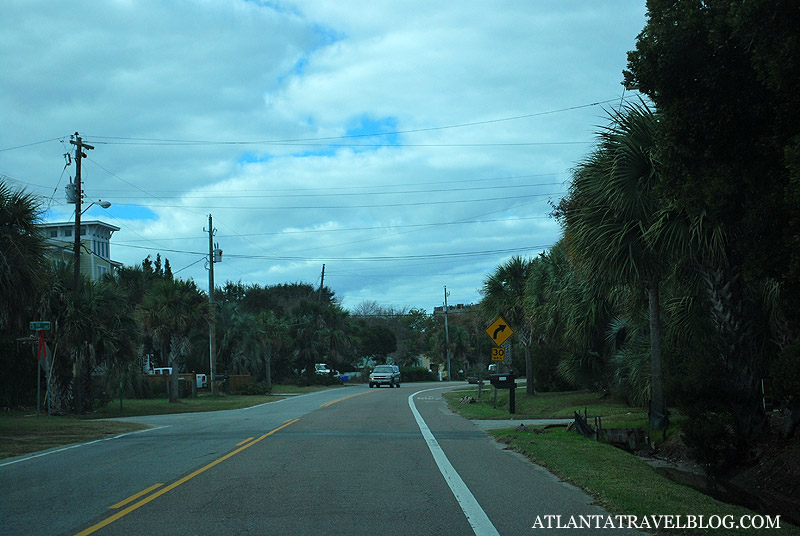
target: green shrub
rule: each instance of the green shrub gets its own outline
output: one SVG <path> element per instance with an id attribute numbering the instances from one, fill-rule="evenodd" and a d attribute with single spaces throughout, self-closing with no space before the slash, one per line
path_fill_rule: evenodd
<path id="1" fill-rule="evenodd" d="M 436 380 L 433 373 L 425 367 L 399 367 L 401 375 L 401 382 L 415 382 L 432 381 Z"/>

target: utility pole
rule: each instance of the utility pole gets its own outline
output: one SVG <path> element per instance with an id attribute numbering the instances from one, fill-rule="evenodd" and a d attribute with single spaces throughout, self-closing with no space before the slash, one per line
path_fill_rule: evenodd
<path id="1" fill-rule="evenodd" d="M 70 143 L 75 145 L 76 179 L 74 186 L 75 215 L 74 238 L 74 287 L 73 291 L 76 298 L 79 296 L 80 290 L 81 235 L 80 231 L 82 195 L 83 196 L 81 177 L 81 160 L 87 155 L 82 151 L 85 149 L 94 149 L 94 147 L 83 143 L 82 139 L 77 132 L 71 138 Z M 82 355 L 83 345 L 82 341 L 78 351 L 78 357 L 73 365 L 75 412 L 80 415 L 83 406 L 82 389 Z"/>
<path id="2" fill-rule="evenodd" d="M 448 310 L 447 301 L 448 293 L 444 285 L 444 312 L 445 324 L 446 346 L 447 370 L 448 381 L 452 381 L 451 371 L 450 356 L 449 329 L 448 331 Z"/>
<path id="3" fill-rule="evenodd" d="M 212 396 L 216 396 L 216 390 L 214 372 L 215 325 L 214 283 L 214 268 L 215 256 L 213 239 L 214 235 L 214 231 L 212 221 L 212 216 L 210 213 L 208 217 L 209 225 L 208 229 L 209 237 L 209 351 L 210 361 L 209 378 Z"/>
<path id="4" fill-rule="evenodd" d="M 322 266 L 321 281 L 319 290 L 318 295 L 318 303 L 321 303 L 322 296 L 322 292 L 324 285 L 325 265 L 324 263 Z"/>
<path id="5" fill-rule="evenodd" d="M 74 239 L 74 291 L 77 296 L 80 279 L 80 253 L 81 243 L 80 232 L 82 196 L 83 196 L 81 180 L 81 159 L 86 156 L 82 149 L 94 149 L 93 146 L 83 143 L 77 131 L 72 137 L 70 143 L 76 146 L 75 151 L 76 170 L 75 187 L 75 216 Z"/>

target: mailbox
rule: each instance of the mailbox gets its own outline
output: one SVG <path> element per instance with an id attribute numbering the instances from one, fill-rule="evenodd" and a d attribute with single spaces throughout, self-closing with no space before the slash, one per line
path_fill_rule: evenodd
<path id="1" fill-rule="evenodd" d="M 494 387 L 499 388 L 512 388 L 515 386 L 514 381 L 515 378 L 513 374 L 508 373 L 506 374 L 493 374 L 489 375 L 490 382 Z"/>

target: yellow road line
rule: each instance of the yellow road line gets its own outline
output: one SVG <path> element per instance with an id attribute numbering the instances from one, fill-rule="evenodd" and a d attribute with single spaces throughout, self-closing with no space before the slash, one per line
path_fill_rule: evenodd
<path id="1" fill-rule="evenodd" d="M 165 494 L 213 467 L 259 442 L 269 436 L 298 421 L 300 419 L 294 419 L 263 435 L 256 439 L 199 469 L 151 495 L 98 523 L 76 534 L 75 536 L 87 536 L 118 520 L 155 499 Z"/>
<path id="2" fill-rule="evenodd" d="M 109 507 L 111 509 L 118 509 L 146 494 L 164 485 L 163 483 L 158 483 L 141 491 L 118 503 Z"/>
<path id="3" fill-rule="evenodd" d="M 240 442 L 236 444 L 237 447 L 241 446 L 255 438 L 251 437 L 247 438 L 247 439 Z"/>
<path id="4" fill-rule="evenodd" d="M 375 391 L 366 391 L 364 392 L 355 394 L 344 397 L 322 404 L 320 407 L 328 407 L 336 403 L 355 397 L 374 392 Z"/>

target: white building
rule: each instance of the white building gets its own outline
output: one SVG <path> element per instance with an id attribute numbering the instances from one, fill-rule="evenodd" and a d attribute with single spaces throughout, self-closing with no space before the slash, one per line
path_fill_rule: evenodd
<path id="1" fill-rule="evenodd" d="M 123 264 L 112 260 L 110 254 L 110 239 L 114 232 L 121 228 L 97 220 L 81 222 L 80 232 L 81 236 L 81 272 L 96 281 L 101 279 L 106 273 L 110 273 Z M 74 238 L 75 226 L 74 222 L 57 222 L 40 225 L 46 239 L 50 257 L 59 261 L 68 262 L 72 259 L 74 251 Z"/>

